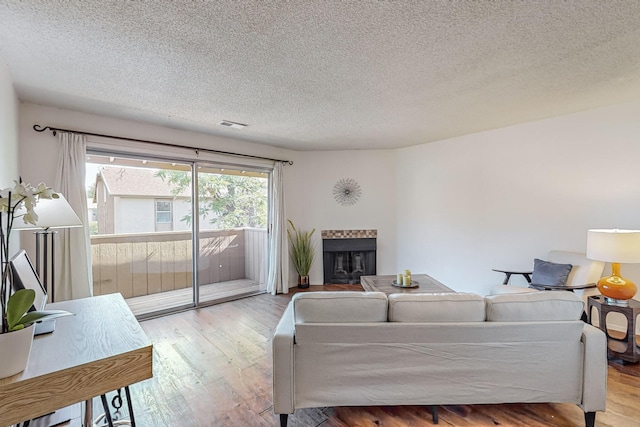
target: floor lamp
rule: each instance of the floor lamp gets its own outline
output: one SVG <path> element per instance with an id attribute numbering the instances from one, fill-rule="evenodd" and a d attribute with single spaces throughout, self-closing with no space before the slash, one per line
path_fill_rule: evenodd
<path id="1" fill-rule="evenodd" d="M 34 209 L 38 216 L 37 225 L 27 224 L 22 221 L 15 221 L 13 228 L 15 230 L 35 230 L 36 240 L 36 271 L 39 276 L 42 283 L 49 296 L 49 302 L 55 302 L 55 236 L 57 233 L 56 229 L 82 227 L 82 222 L 62 194 L 58 193 L 59 198 L 45 199 L 40 199 Z"/>

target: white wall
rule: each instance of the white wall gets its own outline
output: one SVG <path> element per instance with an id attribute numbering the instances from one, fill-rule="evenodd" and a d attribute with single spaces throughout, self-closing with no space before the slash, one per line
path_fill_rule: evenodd
<path id="1" fill-rule="evenodd" d="M 338 229 L 378 229 L 377 250 L 377 274 L 393 274 L 396 269 L 395 261 L 396 257 L 396 150 L 365 150 L 352 151 L 300 152 L 296 153 L 294 165 L 285 167 L 287 218 L 292 220 L 297 228 L 304 230 L 316 229 L 314 236 L 317 252 L 317 256 L 310 273 L 310 284 L 323 284 L 321 230 Z M 343 178 L 351 178 L 358 182 L 362 191 L 362 196 L 356 204 L 351 206 L 344 206 L 334 201 L 333 188 L 336 182 Z M 297 277 L 292 268 L 291 273 L 292 281 Z"/>
<path id="2" fill-rule="evenodd" d="M 144 199 L 120 197 L 114 197 L 114 234 L 125 233 L 134 233 L 155 232 L 155 199 Z"/>
<path id="3" fill-rule="evenodd" d="M 18 164 L 18 102 L 9 70 L 4 60 L 0 56 L 0 162 L 0 188 L 6 188 L 14 185 L 13 181 L 19 179 Z M 10 245 L 10 253 L 16 252 L 20 248 L 18 236 L 14 233 L 15 237 L 11 238 Z"/>
<path id="4" fill-rule="evenodd" d="M 533 268 L 533 257 L 544 258 L 547 250 L 556 249 L 585 252 L 588 228 L 640 228 L 640 101 L 476 134 L 399 150 L 397 188 L 399 202 L 397 215 L 398 231 L 398 266 L 418 272 L 427 272 L 456 290 L 486 293 L 491 285 L 501 282 L 503 276 L 490 270 L 499 267 Z M 622 274 L 640 285 L 640 265 L 622 265 Z"/>
<path id="5" fill-rule="evenodd" d="M 2 161 L 0 168 L 0 188 L 4 188 L 13 185 L 13 180 L 18 179 L 18 101 L 16 96 L 9 70 L 4 60 L 0 56 L 0 158 Z"/>

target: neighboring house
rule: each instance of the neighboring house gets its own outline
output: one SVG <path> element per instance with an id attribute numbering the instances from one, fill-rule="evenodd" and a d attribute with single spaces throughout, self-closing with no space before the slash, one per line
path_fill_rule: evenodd
<path id="1" fill-rule="evenodd" d="M 149 232 L 180 231 L 190 230 L 190 224 L 182 220 L 184 216 L 190 214 L 190 195 L 188 190 L 174 195 L 171 185 L 155 175 L 157 171 L 153 169 L 105 166 L 100 169 L 96 177 L 96 188 L 94 198 L 96 205 L 98 228 L 98 234 L 144 233 Z"/>
<path id="2" fill-rule="evenodd" d="M 97 208 L 96 204 L 95 199 L 94 197 L 87 197 L 87 207 L 88 217 L 90 222 L 97 222 Z"/>

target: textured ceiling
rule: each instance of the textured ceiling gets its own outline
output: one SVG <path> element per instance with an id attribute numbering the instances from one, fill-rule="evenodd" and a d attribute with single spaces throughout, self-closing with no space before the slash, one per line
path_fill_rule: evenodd
<path id="1" fill-rule="evenodd" d="M 136 1 L 0 0 L 0 56 L 7 62 L 22 101 L 132 119 L 301 150 L 385 148 L 403 147 L 627 101 L 640 99 L 640 0 L 428 1 L 231 1 Z M 233 130 L 217 125 L 222 119 L 249 124 L 245 130 Z"/>

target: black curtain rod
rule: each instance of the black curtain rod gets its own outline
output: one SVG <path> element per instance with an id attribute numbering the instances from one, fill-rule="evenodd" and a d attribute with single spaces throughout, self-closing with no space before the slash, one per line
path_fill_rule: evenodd
<path id="1" fill-rule="evenodd" d="M 46 130 L 51 130 L 55 137 L 57 131 L 64 132 L 79 133 L 81 134 L 121 140 L 155 144 L 168 147 L 187 149 L 191 149 L 196 151 L 196 153 L 200 151 L 218 154 L 222 154 L 250 158 L 275 161 L 290 164 L 288 165 L 293 165 L 293 161 L 270 158 L 259 156 L 235 153 L 223 151 L 201 148 L 190 147 L 174 144 L 155 141 L 146 140 L 109 135 L 93 133 L 89 132 L 56 128 L 48 126 L 42 127 L 36 123 L 32 128 L 37 132 L 43 132 Z"/>

